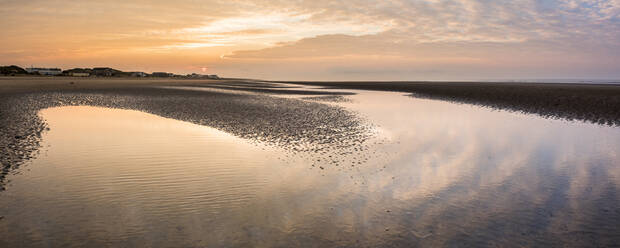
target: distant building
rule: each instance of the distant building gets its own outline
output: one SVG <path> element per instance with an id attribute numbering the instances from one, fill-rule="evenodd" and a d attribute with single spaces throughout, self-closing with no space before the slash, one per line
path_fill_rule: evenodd
<path id="1" fill-rule="evenodd" d="M 62 70 L 58 68 L 36 68 L 32 67 L 30 68 L 26 68 L 25 70 L 29 73 L 33 74 L 48 75 L 55 76 L 53 75 L 58 75 L 62 74 Z"/>
<path id="2" fill-rule="evenodd" d="M 90 73 L 70 73 L 69 76 L 78 77 L 89 77 L 90 75 Z"/>
<path id="3" fill-rule="evenodd" d="M 133 77 L 147 77 L 148 75 L 147 73 L 141 72 L 130 72 L 130 76 Z"/>
<path id="4" fill-rule="evenodd" d="M 98 67 L 92 69 L 92 75 L 100 77 L 106 77 L 121 76 L 122 72 L 122 71 L 106 67 Z"/>
<path id="5" fill-rule="evenodd" d="M 174 76 L 174 74 L 173 73 L 161 72 L 153 72 L 151 75 L 154 77 L 160 77 L 165 78 Z"/>
<path id="6" fill-rule="evenodd" d="M 80 77 L 88 77 L 91 75 L 92 71 L 92 69 L 86 68 L 73 68 L 75 69 L 71 69 L 63 71 L 62 74 L 67 76 Z"/>

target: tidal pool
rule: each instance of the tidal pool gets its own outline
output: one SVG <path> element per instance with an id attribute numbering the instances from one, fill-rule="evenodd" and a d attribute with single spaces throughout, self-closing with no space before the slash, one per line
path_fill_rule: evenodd
<path id="1" fill-rule="evenodd" d="M 620 128 L 552 119 L 448 102 L 415 98 L 392 92 L 353 91 L 356 95 L 346 96 L 348 101 L 329 102 L 357 113 L 374 126 L 375 137 L 364 144 L 367 148 L 346 155 L 347 159 L 363 156 L 365 162 L 333 164 L 329 161 L 316 161 L 313 153 L 296 152 L 236 137 L 214 129 L 136 111 L 83 106 L 49 108 L 40 112 L 51 128 L 43 135 L 41 153 L 11 176 L 6 191 L 0 193 L 0 247 L 96 246 L 203 247 L 400 247 L 423 246 L 608 246 L 620 243 L 620 156 Z M 327 153 L 320 158 L 339 155 Z"/>

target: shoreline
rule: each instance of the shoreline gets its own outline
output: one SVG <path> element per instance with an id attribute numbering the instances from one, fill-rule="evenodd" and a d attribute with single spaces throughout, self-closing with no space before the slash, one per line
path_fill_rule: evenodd
<path id="1" fill-rule="evenodd" d="M 369 81 L 328 81 L 324 82 L 300 81 L 266 81 L 251 79 L 189 79 L 167 78 L 98 78 L 26 76 L 14 77 L 0 76 L 0 93 L 59 90 L 124 88 L 131 87 L 186 86 L 217 90 L 233 90 L 237 92 L 262 93 L 269 95 L 288 94 L 311 95 L 350 95 L 346 91 L 330 93 L 282 86 L 282 84 L 312 86 L 344 90 L 369 90 L 407 93 L 414 97 L 442 100 L 458 103 L 470 104 L 504 110 L 534 114 L 547 118 L 556 118 L 581 121 L 597 124 L 613 126 L 620 126 L 620 84 L 552 83 L 509 82 L 421 81 L 414 82 L 396 81 L 373 82 Z"/>
<path id="2" fill-rule="evenodd" d="M 620 84 L 529 83 L 471 82 L 318 82 L 268 81 L 274 83 L 282 83 L 323 87 L 333 89 L 348 89 L 385 91 L 409 93 L 413 97 L 417 97 L 449 101 L 453 102 L 471 104 L 505 110 L 534 114 L 547 118 L 559 118 L 567 120 L 578 120 L 597 124 L 613 126 L 620 126 Z"/>

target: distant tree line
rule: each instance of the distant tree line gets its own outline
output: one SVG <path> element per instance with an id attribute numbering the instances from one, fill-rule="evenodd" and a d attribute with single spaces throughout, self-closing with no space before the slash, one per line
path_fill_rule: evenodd
<path id="1" fill-rule="evenodd" d="M 17 75 L 25 75 L 29 73 L 24 69 L 18 66 L 12 65 L 10 66 L 0 66 L 0 75 L 10 76 Z"/>
<path id="2" fill-rule="evenodd" d="M 216 75 L 205 75 L 199 74 L 177 75 L 172 73 L 162 72 L 154 72 L 150 74 L 143 72 L 127 72 L 107 67 L 83 68 L 76 68 L 62 71 L 57 68 L 27 68 L 25 69 L 15 65 L 9 66 L 0 66 L 0 75 L 8 76 L 27 75 L 37 75 L 60 76 L 87 77 L 159 77 L 170 78 L 168 77 L 183 78 L 217 79 L 220 78 Z"/>

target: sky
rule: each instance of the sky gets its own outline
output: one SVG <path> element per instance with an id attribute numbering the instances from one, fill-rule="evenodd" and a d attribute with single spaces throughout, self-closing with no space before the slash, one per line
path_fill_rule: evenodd
<path id="1" fill-rule="evenodd" d="M 344 1 L 322 0 L 203 0 L 148 1 L 142 0 L 110 0 L 88 1 L 58 0 L 0 0 L 0 65 L 10 65 L 69 68 L 107 66 L 127 71 L 217 74 L 221 76 L 281 80 L 492 80 L 561 78 L 566 79 L 620 79 L 620 0 L 512 0 L 354 0 Z"/>

